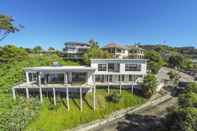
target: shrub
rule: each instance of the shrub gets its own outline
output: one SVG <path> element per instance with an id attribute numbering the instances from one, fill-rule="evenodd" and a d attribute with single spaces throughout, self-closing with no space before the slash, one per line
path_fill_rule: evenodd
<path id="1" fill-rule="evenodd" d="M 121 98 L 121 95 L 117 93 L 114 93 L 106 97 L 106 100 L 110 102 L 116 103 L 120 102 Z"/>

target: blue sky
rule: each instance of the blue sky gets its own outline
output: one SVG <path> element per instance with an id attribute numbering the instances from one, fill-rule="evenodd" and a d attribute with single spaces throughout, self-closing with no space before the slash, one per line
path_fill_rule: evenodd
<path id="1" fill-rule="evenodd" d="M 29 47 L 33 47 L 37 45 L 42 45 L 45 49 L 51 46 L 59 49 L 63 48 L 64 41 L 87 41 L 92 38 L 95 39 L 103 45 L 110 42 L 114 42 L 124 44 L 132 44 L 138 42 L 146 44 L 156 44 L 165 42 L 174 46 L 197 46 L 197 0 L 0 0 L 0 13 L 14 16 L 16 24 L 22 24 L 25 28 L 19 32 L 8 36 L 7 38 L 0 42 L 0 45 L 11 44 L 15 44 L 18 46 Z"/>

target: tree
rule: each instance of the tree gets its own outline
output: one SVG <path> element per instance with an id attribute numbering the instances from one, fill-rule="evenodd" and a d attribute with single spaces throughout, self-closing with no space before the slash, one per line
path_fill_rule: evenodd
<path id="1" fill-rule="evenodd" d="M 23 48 L 19 48 L 14 45 L 7 45 L 3 47 L 0 49 L 0 63 L 9 63 L 15 61 L 20 61 L 26 58 L 27 58 L 28 54 L 26 50 Z"/>
<path id="2" fill-rule="evenodd" d="M 145 54 L 145 58 L 149 59 L 148 60 L 148 67 L 151 71 L 151 73 L 156 74 L 157 74 L 159 70 L 165 63 L 164 61 L 158 52 L 152 50 L 150 51 L 146 51 Z"/>
<path id="3" fill-rule="evenodd" d="M 181 77 L 178 73 L 174 71 L 169 71 L 171 72 L 168 72 L 169 77 L 171 80 L 171 82 L 172 80 L 175 86 L 178 84 L 179 80 Z"/>
<path id="4" fill-rule="evenodd" d="M 105 51 L 100 48 L 96 46 L 93 46 L 89 49 L 88 50 L 85 54 L 84 53 L 83 60 L 86 64 L 90 64 L 90 59 L 97 58 L 112 58 L 111 54 L 106 51 Z"/>
<path id="5" fill-rule="evenodd" d="M 142 86 L 142 89 L 144 96 L 149 98 L 150 97 L 154 94 L 158 85 L 157 78 L 156 79 L 155 75 L 151 74 L 149 74 L 146 76 L 145 77 L 141 86 Z"/>
<path id="6" fill-rule="evenodd" d="M 98 42 L 93 39 L 90 39 L 88 42 L 90 46 L 91 47 L 95 47 L 99 48 L 99 46 Z"/>
<path id="7" fill-rule="evenodd" d="M 184 63 L 184 59 L 183 56 L 179 55 L 175 54 L 177 55 L 174 55 L 170 56 L 168 62 L 169 66 L 173 68 L 178 68 L 179 70 L 182 66 L 183 68 Z"/>
<path id="8" fill-rule="evenodd" d="M 48 51 L 55 51 L 55 48 L 51 47 L 50 48 L 49 46 Z"/>
<path id="9" fill-rule="evenodd" d="M 33 52 L 36 53 L 41 53 L 43 50 L 41 46 L 37 46 L 33 48 Z"/>
<path id="10" fill-rule="evenodd" d="M 11 16 L 7 16 L 2 14 L 0 14 L 0 41 L 4 39 L 4 38 L 8 36 L 8 34 L 17 32 L 18 31 L 20 30 L 15 26 L 13 22 L 14 22 L 14 20 Z"/>

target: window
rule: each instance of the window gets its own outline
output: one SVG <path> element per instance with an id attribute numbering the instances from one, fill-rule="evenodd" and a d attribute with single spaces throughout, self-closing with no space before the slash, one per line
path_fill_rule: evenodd
<path id="1" fill-rule="evenodd" d="M 106 64 L 98 64 L 98 71 L 106 71 Z"/>
<path id="2" fill-rule="evenodd" d="M 139 64 L 125 64 L 125 71 L 141 71 L 141 65 Z"/>
<path id="3" fill-rule="evenodd" d="M 120 70 L 120 64 L 110 63 L 108 65 L 108 71 L 111 72 L 119 72 Z"/>
<path id="4" fill-rule="evenodd" d="M 97 75 L 95 76 L 96 82 L 105 82 L 105 78 L 104 75 Z"/>

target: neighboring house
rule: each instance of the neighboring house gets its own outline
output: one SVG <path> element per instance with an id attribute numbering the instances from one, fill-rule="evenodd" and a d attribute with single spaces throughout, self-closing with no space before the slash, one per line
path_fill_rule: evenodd
<path id="1" fill-rule="evenodd" d="M 135 82 L 142 80 L 143 78 L 147 73 L 147 60 L 143 59 L 92 59 L 91 62 L 91 66 L 92 68 L 96 68 L 95 75 L 96 86 L 97 85 L 122 85 L 129 86 L 133 84 L 138 84 Z"/>
<path id="2" fill-rule="evenodd" d="M 86 43 L 76 42 L 67 42 L 64 44 L 65 46 L 63 50 L 64 57 L 65 59 L 76 60 L 80 60 L 82 59 L 84 54 L 90 47 L 90 45 Z"/>
<path id="3" fill-rule="evenodd" d="M 122 58 L 120 59 L 124 58 L 127 58 L 128 56 L 128 49 L 127 51 L 126 47 L 113 43 L 109 43 L 111 44 L 107 44 L 103 49 L 109 51 L 107 52 L 111 53 L 113 58 Z"/>
<path id="4" fill-rule="evenodd" d="M 124 46 L 113 43 L 111 43 L 107 45 L 103 48 L 106 50 L 110 53 L 112 54 L 113 58 L 126 59 L 128 58 L 133 59 L 143 59 L 144 57 L 144 49 L 141 48 L 136 45 L 134 45 Z"/>
<path id="5" fill-rule="evenodd" d="M 136 45 L 129 45 L 131 46 L 127 46 L 128 52 L 128 58 L 133 59 L 143 59 L 144 57 L 144 49 L 143 49 Z"/>

